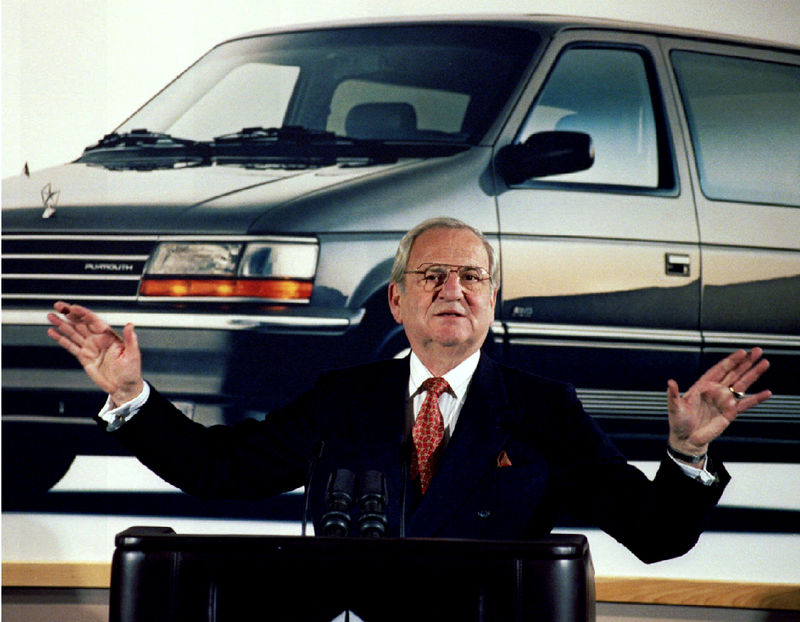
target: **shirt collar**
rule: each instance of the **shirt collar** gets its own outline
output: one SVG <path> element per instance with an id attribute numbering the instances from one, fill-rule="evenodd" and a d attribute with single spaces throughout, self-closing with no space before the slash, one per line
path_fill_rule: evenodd
<path id="1" fill-rule="evenodd" d="M 455 394 L 456 399 L 462 400 L 467 390 L 470 381 L 477 367 L 480 357 L 480 350 L 471 355 L 454 368 L 444 374 L 444 378 L 448 383 Z M 420 391 L 422 383 L 428 378 L 433 377 L 433 375 L 424 365 L 412 350 L 410 360 L 409 395 L 413 396 Z"/>

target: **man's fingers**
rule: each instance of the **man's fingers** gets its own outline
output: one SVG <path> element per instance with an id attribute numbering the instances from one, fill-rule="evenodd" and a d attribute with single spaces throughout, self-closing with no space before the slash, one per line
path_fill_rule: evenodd
<path id="1" fill-rule="evenodd" d="M 769 368 L 770 364 L 768 360 L 762 358 L 755 366 L 743 371 L 742 375 L 732 381 L 730 385 L 735 391 L 746 392 L 748 388 L 758 380 Z"/>
<path id="2" fill-rule="evenodd" d="M 708 380 L 725 384 L 732 382 L 738 375 L 735 370 L 748 359 L 748 353 L 744 350 L 737 350 L 721 360 L 707 371 L 701 378 L 701 380 Z"/>
<path id="3" fill-rule="evenodd" d="M 71 304 L 61 301 L 57 302 L 54 307 L 58 312 L 71 317 L 71 319 L 79 319 L 86 315 L 94 315 L 90 310 L 77 304 Z"/>
<path id="4" fill-rule="evenodd" d="M 55 308 L 63 317 L 55 313 L 49 313 L 46 318 L 54 326 L 48 329 L 48 335 L 77 358 L 84 366 L 92 364 L 101 353 L 101 349 L 106 349 L 110 344 L 95 340 L 99 336 L 106 335 L 121 345 L 126 341 L 108 325 L 88 310 L 77 305 L 69 305 L 65 303 L 56 303 Z M 133 344 L 138 348 L 134 335 Z M 91 323 L 91 329 L 86 323 Z"/>
<path id="5" fill-rule="evenodd" d="M 104 332 L 115 340 L 122 344 L 123 343 L 127 344 L 127 341 L 122 337 L 114 330 L 109 326 L 107 326 Z"/>
<path id="6" fill-rule="evenodd" d="M 60 326 L 64 321 L 60 316 L 55 313 L 48 313 L 47 316 L 48 321 L 55 327 Z"/>
<path id="7" fill-rule="evenodd" d="M 81 327 L 81 323 L 87 310 L 77 305 L 71 305 L 62 301 L 59 301 L 54 304 L 54 309 L 60 316 L 54 313 L 49 313 L 47 317 L 51 324 L 55 325 L 62 334 L 68 335 L 72 338 L 78 334 L 82 338 L 88 337 L 91 331 Z"/>
<path id="8" fill-rule="evenodd" d="M 58 301 L 52 306 L 59 314 L 65 315 L 69 312 L 70 306 L 69 304 L 63 301 Z"/>
<path id="9" fill-rule="evenodd" d="M 102 320 L 92 312 L 85 308 L 73 304 L 67 317 L 73 324 L 78 332 L 85 337 L 89 337 L 94 334 L 101 334 L 111 330 L 108 324 Z"/>
<path id="10" fill-rule="evenodd" d="M 668 404 L 676 402 L 680 396 L 679 388 L 677 382 L 673 379 L 669 379 L 667 385 L 667 394 Z"/>
<path id="11" fill-rule="evenodd" d="M 49 313 L 47 317 L 50 322 L 58 328 L 60 332 L 67 334 L 79 343 L 92 336 L 105 333 L 122 343 L 123 339 L 105 321 L 88 309 L 79 305 L 73 305 L 60 301 L 54 304 L 54 308 L 62 317 L 54 313 Z"/>
<path id="12" fill-rule="evenodd" d="M 81 351 L 81 347 L 72 340 L 54 328 L 49 328 L 47 332 L 48 336 L 57 342 L 62 347 L 77 357 Z"/>
<path id="13" fill-rule="evenodd" d="M 94 334 L 100 334 L 110 330 L 108 324 L 90 310 L 80 305 L 67 303 L 60 301 L 54 304 L 55 310 L 63 315 L 65 319 L 73 325 L 76 331 L 84 337 L 88 337 Z"/>
<path id="14" fill-rule="evenodd" d="M 48 319 L 55 328 L 48 329 L 48 333 L 59 341 L 51 332 L 55 333 L 79 347 L 82 347 L 85 341 L 85 337 L 76 330 L 74 324 L 68 321 L 66 321 L 53 313 L 48 314 Z"/>
<path id="15" fill-rule="evenodd" d="M 84 340 L 73 332 L 68 324 L 63 324 L 58 330 L 54 328 L 49 328 L 47 332 L 49 337 L 56 341 L 59 345 L 75 356 L 78 360 L 85 368 L 93 363 L 99 353 L 96 347 L 90 342 Z"/>
<path id="16" fill-rule="evenodd" d="M 737 401 L 737 413 L 743 412 L 767 400 L 772 396 L 772 392 L 768 390 L 765 390 L 753 395 L 748 395 L 744 398 Z"/>
<path id="17" fill-rule="evenodd" d="M 752 378 L 746 386 L 749 387 L 766 368 L 763 364 L 770 365 L 764 360 L 760 360 L 764 352 L 761 348 L 755 347 L 741 359 L 739 356 L 744 350 L 736 351 L 735 356 L 731 355 L 733 364 L 731 367 L 721 379 L 720 382 L 728 386 L 738 382 L 747 376 Z M 745 390 L 737 387 L 737 390 Z M 760 371 L 752 371 L 760 369 Z"/>
<path id="18" fill-rule="evenodd" d="M 115 337 L 125 344 L 126 349 L 128 349 L 132 352 L 139 352 L 138 338 L 135 332 L 134 325 L 131 323 L 127 323 L 123 329 L 123 337 L 120 337 L 115 331 L 111 331 Z"/>

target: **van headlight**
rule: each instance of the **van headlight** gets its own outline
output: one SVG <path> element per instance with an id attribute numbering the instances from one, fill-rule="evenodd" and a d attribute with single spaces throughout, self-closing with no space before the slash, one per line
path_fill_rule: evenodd
<path id="1" fill-rule="evenodd" d="M 259 301 L 294 302 L 308 302 L 311 296 L 318 257 L 318 245 L 316 240 L 280 241 L 264 240 L 242 242 L 236 241 L 167 241 L 159 243 L 149 259 L 140 288 L 140 297 L 237 299 L 255 299 Z"/>

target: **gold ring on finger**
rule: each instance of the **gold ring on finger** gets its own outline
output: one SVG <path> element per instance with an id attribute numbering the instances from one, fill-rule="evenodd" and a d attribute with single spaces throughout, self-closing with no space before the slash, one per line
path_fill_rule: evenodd
<path id="1" fill-rule="evenodd" d="M 744 392 L 736 391 L 733 387 L 732 385 L 728 387 L 728 388 L 731 393 L 737 401 L 742 399 L 746 396 Z"/>

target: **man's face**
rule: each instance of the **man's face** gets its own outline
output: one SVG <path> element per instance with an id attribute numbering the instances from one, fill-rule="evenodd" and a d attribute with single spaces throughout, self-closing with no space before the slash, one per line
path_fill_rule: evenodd
<path id="1" fill-rule="evenodd" d="M 389 289 L 389 304 L 395 320 L 403 325 L 412 348 L 429 368 L 436 365 L 425 360 L 429 358 L 443 364 L 447 362 L 454 365 L 463 360 L 480 348 L 494 319 L 496 291 L 488 280 L 476 291 L 470 292 L 463 289 L 455 273 L 451 272 L 442 287 L 434 291 L 426 291 L 420 274 L 406 274 L 403 289 L 391 282 Z M 441 264 L 449 266 L 474 266 L 489 271 L 489 258 L 482 242 L 470 230 L 438 228 L 425 231 L 415 241 L 411 249 L 407 270 L 415 270 L 426 264 Z"/>

